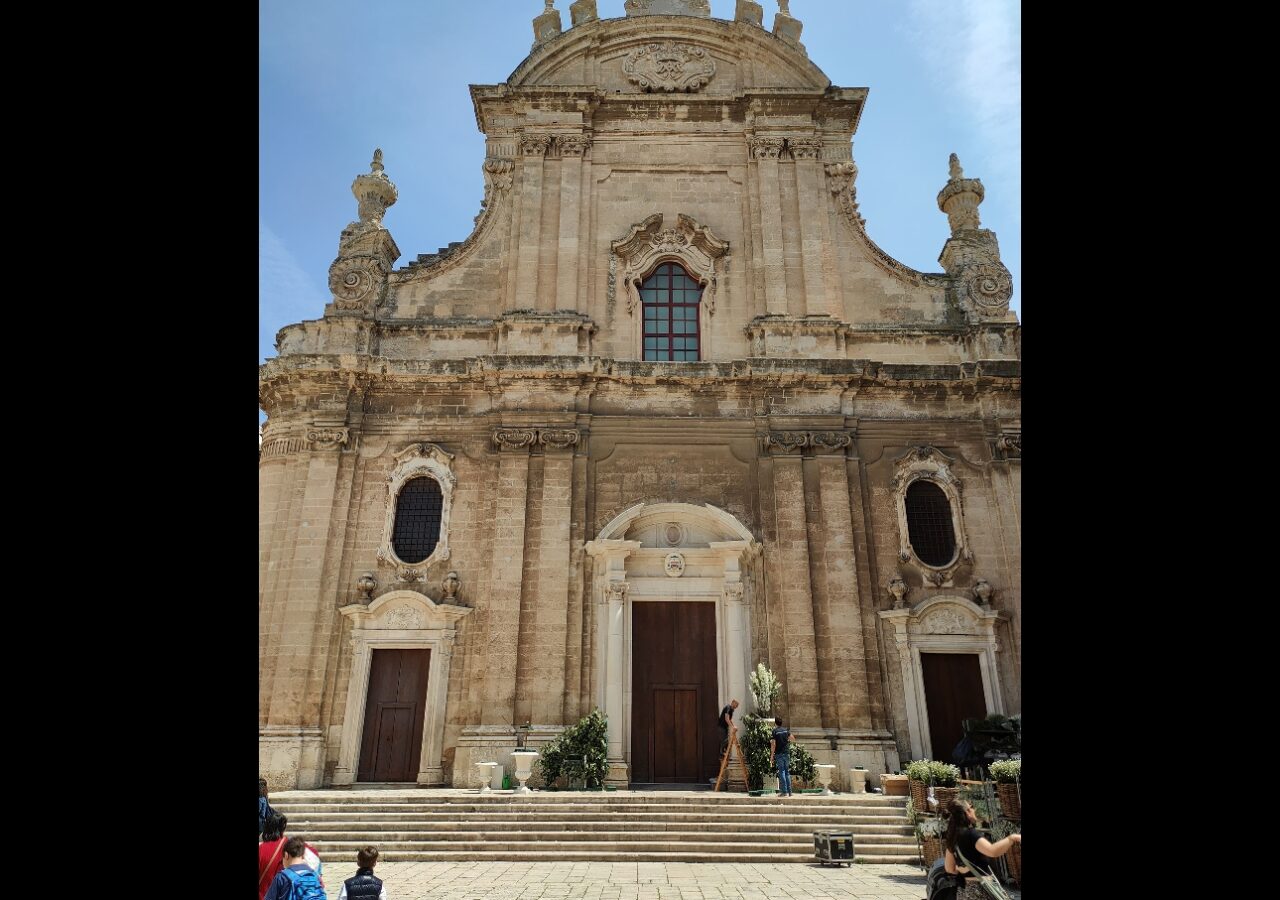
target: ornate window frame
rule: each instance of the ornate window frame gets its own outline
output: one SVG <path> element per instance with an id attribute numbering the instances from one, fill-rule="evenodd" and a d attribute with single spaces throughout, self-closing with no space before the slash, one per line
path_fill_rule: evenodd
<path id="1" fill-rule="evenodd" d="M 639 292 L 641 283 L 655 272 L 658 266 L 665 262 L 677 262 L 703 289 L 699 305 L 700 362 L 709 358 L 711 332 L 710 317 L 715 313 L 717 297 L 728 262 L 729 244 L 715 236 L 710 227 L 702 225 L 690 216 L 679 213 L 676 228 L 663 230 L 663 213 L 655 213 L 631 228 L 627 236 L 610 244 L 611 253 L 621 264 L 620 278 L 626 298 L 627 313 L 637 325 L 637 341 L 635 345 L 643 359 L 643 313 L 637 315 L 636 309 L 644 309 Z M 617 268 L 611 260 L 610 273 Z"/>
<path id="2" fill-rule="evenodd" d="M 388 496 L 383 538 L 377 553 L 377 558 L 394 566 L 423 568 L 450 558 L 448 539 L 452 494 L 457 481 L 450 467 L 454 456 L 433 443 L 414 443 L 396 455 L 397 462 L 388 482 Z M 425 559 L 416 563 L 408 563 L 400 559 L 394 549 L 394 528 L 397 505 L 401 490 L 408 481 L 423 476 L 434 478 L 441 490 L 442 502 L 439 538 L 433 552 Z"/>
<path id="3" fill-rule="evenodd" d="M 926 581 L 938 587 L 948 586 L 957 568 L 963 563 L 972 562 L 973 557 L 964 528 L 962 500 L 963 482 L 952 470 L 954 459 L 929 444 L 911 448 L 895 460 L 895 473 L 891 483 L 898 515 L 900 540 L 899 559 L 905 563 L 911 563 L 920 569 Z M 952 559 L 942 566 L 932 565 L 919 558 L 910 542 L 910 533 L 906 508 L 906 493 L 911 484 L 921 480 L 929 481 L 941 489 L 946 496 L 950 507 L 956 546 Z"/>

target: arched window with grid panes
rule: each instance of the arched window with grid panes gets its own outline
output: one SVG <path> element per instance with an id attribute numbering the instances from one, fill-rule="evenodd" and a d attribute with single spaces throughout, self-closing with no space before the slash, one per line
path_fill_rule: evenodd
<path id="1" fill-rule="evenodd" d="M 643 359 L 647 361 L 696 361 L 700 359 L 700 302 L 703 289 L 678 263 L 667 262 L 658 266 L 651 276 L 642 283 L 640 292 L 644 313 Z"/>

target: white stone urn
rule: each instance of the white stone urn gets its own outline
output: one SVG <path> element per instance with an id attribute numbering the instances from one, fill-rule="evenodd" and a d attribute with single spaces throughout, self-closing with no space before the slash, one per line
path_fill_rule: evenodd
<path id="1" fill-rule="evenodd" d="M 849 771 L 850 776 L 849 783 L 851 793 L 865 793 L 865 786 L 868 773 L 865 769 L 851 768 Z"/>
<path id="2" fill-rule="evenodd" d="M 538 751 L 523 749 L 517 749 L 512 753 L 516 768 L 515 776 L 520 785 L 512 792 L 518 795 L 532 792 L 524 783 L 532 776 L 532 765 L 539 755 Z"/>
<path id="3" fill-rule="evenodd" d="M 481 774 L 482 782 L 478 793 L 486 793 L 491 792 L 490 783 L 494 769 L 499 763 L 490 761 L 491 762 L 480 762 L 476 764 L 477 768 L 481 769 Z"/>
<path id="4" fill-rule="evenodd" d="M 830 796 L 832 792 L 829 787 L 834 770 L 837 767 L 833 764 L 815 764 L 816 777 L 821 787 L 823 796 Z"/>

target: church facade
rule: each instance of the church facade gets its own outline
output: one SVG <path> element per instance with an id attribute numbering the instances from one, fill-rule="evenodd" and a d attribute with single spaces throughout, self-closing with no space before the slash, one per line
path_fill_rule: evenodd
<path id="1" fill-rule="evenodd" d="M 471 86 L 477 124 L 486 137 L 483 208 L 466 240 L 395 269 L 400 252 L 383 220 L 399 196 L 379 154 L 353 185 L 359 217 L 342 231 L 323 317 L 284 328 L 260 374 L 260 405 L 267 415 L 260 448 L 259 750 L 261 771 L 276 789 L 381 782 L 478 786 L 481 761 L 509 761 L 518 738 L 534 748 L 597 707 L 609 717 L 610 784 L 703 782 L 717 773 L 717 711 L 733 697 L 752 712 L 749 676 L 763 662 L 784 685 L 776 709 L 841 788 L 855 764 L 878 774 L 918 757 L 950 759 L 964 717 L 1020 713 L 1020 332 L 995 234 L 979 224 L 984 188 L 953 159 L 937 200 L 951 227 L 936 274 L 913 271 L 874 244 L 858 211 L 851 144 L 869 91 L 835 86 L 807 56 L 786 2 L 767 31 L 759 3 L 737 0 L 733 20 L 712 18 L 707 0 L 627 0 L 625 18 L 599 19 L 595 0 L 575 0 L 568 30 L 550 1 L 534 23 L 535 47 L 504 84 Z"/>

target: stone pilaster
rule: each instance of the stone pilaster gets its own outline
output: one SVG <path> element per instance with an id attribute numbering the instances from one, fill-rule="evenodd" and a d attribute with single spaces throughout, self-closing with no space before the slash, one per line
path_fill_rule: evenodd
<path id="1" fill-rule="evenodd" d="M 781 197 L 779 179 L 779 161 L 784 142 L 781 137 L 757 137 L 750 140 L 750 149 L 758 183 L 766 310 L 769 315 L 784 315 L 788 313 L 784 261 L 784 240 Z"/>
<path id="2" fill-rule="evenodd" d="M 492 575 L 486 644 L 486 672 L 480 724 L 487 726 L 511 726 L 514 722 L 517 647 L 519 634 L 530 448 L 537 436 L 533 429 L 497 429 L 492 438 L 500 453 L 495 514 L 495 534 L 491 567 Z"/>
<path id="3" fill-rule="evenodd" d="M 539 255 L 541 247 L 541 227 L 546 155 L 553 139 L 548 134 L 525 134 L 520 139 L 521 171 L 519 214 L 516 224 L 517 259 L 515 290 L 508 295 L 514 297 L 514 309 L 540 308 L 537 301 L 539 294 Z"/>
<path id="4" fill-rule="evenodd" d="M 580 266 L 580 220 L 583 192 L 584 157 L 590 147 L 590 136 L 583 134 L 562 135 L 557 138 L 560 151 L 560 202 L 557 243 L 557 274 L 556 295 L 549 308 L 578 309 L 578 281 Z"/>

